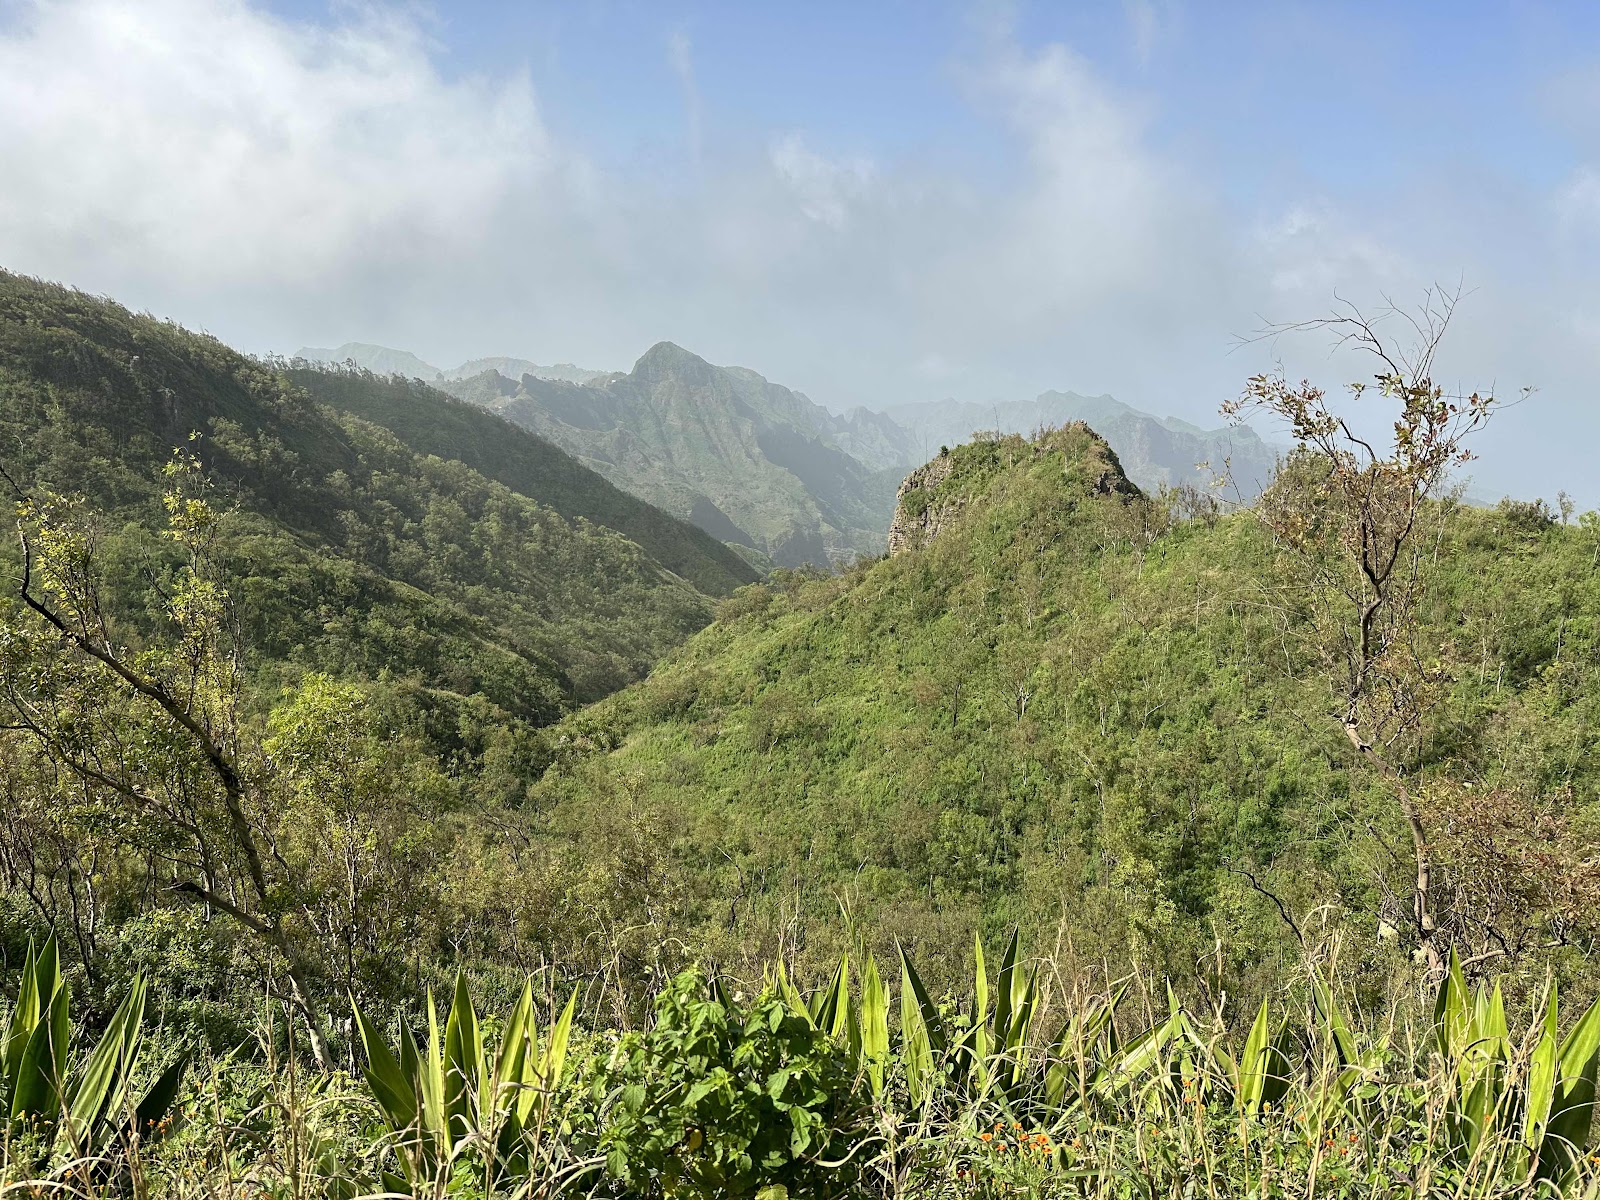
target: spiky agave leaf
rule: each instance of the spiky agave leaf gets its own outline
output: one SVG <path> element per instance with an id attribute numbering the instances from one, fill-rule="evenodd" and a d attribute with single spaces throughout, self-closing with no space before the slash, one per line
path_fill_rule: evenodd
<path id="1" fill-rule="evenodd" d="M 869 953 L 864 960 L 860 1004 L 860 1061 L 864 1066 L 874 1098 L 881 1098 L 884 1090 L 885 1068 L 889 1054 L 888 999 L 875 959 Z"/>

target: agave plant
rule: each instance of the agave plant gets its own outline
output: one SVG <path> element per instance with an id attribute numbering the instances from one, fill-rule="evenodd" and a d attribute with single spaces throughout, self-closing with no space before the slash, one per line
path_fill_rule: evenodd
<path id="1" fill-rule="evenodd" d="M 432 992 L 427 996 L 428 1038 L 424 1049 L 402 1019 L 396 1050 L 352 1001 L 366 1057 L 365 1077 L 392 1132 L 403 1175 L 384 1177 L 388 1190 L 416 1194 L 446 1185 L 464 1169 L 478 1174 L 487 1193 L 504 1183 L 537 1174 L 556 1178 L 583 1165 L 551 1168 L 548 1136 L 553 1115 L 552 1094 L 563 1073 L 577 999 L 576 991 L 541 1043 L 530 980 L 503 1023 L 497 1052 L 486 1045 L 465 978 L 458 974 L 442 1035 Z"/>
<path id="2" fill-rule="evenodd" d="M 1600 1002 L 1596 1002 L 1561 1036 L 1557 992 L 1553 983 L 1525 1041 L 1512 1037 L 1499 984 L 1468 989 L 1459 962 L 1454 959 L 1436 994 L 1432 1023 L 1434 1066 L 1447 1084 L 1442 1149 L 1467 1164 L 1491 1143 L 1504 1158 L 1507 1177 L 1564 1186 L 1570 1179 L 1593 1128 L 1600 1059 Z M 1313 979 L 1313 1016 L 1302 1040 L 1291 1036 L 1286 1022 L 1273 1023 L 1265 1000 L 1237 1058 L 1215 1038 L 1209 1039 L 1173 999 L 1169 1018 L 1114 1055 L 1096 1083 L 1101 1096 L 1126 1095 L 1137 1080 L 1152 1086 L 1173 1074 L 1198 1085 L 1197 1093 L 1227 1091 L 1241 1116 L 1259 1116 L 1268 1106 L 1281 1103 L 1301 1083 L 1294 1097 L 1319 1128 L 1344 1118 L 1358 1125 L 1382 1123 L 1382 1089 L 1402 1082 L 1386 1072 L 1393 1052 L 1386 1040 L 1359 1037 L 1341 1011 L 1330 983 Z M 1293 1060 L 1295 1044 L 1324 1047 L 1325 1061 Z M 1425 1075 L 1426 1059 L 1413 1064 Z"/>
<path id="3" fill-rule="evenodd" d="M 981 939 L 974 942 L 973 1008 L 947 1022 L 904 950 L 900 950 L 899 1038 L 891 1038 L 889 995 L 873 955 L 863 955 L 859 1000 L 851 1003 L 849 955 L 843 957 L 830 983 L 807 1000 L 787 978 L 780 963 L 775 973 L 775 983 L 794 1011 L 847 1046 L 867 1079 L 874 1098 L 882 1099 L 894 1074 L 890 1068 L 897 1060 L 911 1106 L 920 1108 L 936 1096 L 938 1080 L 951 1079 L 967 1099 L 979 1099 L 996 1089 L 1016 1102 L 1034 1064 L 1033 1025 L 1038 1005 L 1037 978 L 1019 965 L 1019 938 L 1013 934 L 999 968 L 991 1013 L 989 982 Z"/>
<path id="4" fill-rule="evenodd" d="M 94 1050 L 84 1060 L 73 1062 L 69 988 L 62 976 L 57 946 L 52 935 L 37 953 L 31 943 L 25 958 L 17 1002 L 8 1017 L 0 1050 L 0 1108 L 11 1141 L 36 1147 L 40 1161 L 56 1155 L 78 1168 L 101 1170 L 124 1148 L 131 1133 L 149 1141 L 163 1135 L 187 1062 L 180 1057 L 135 1101 L 130 1088 L 142 1050 L 145 983 L 137 977 Z"/>
<path id="5" fill-rule="evenodd" d="M 1458 1082 L 1447 1127 L 1456 1148 L 1470 1155 L 1489 1134 L 1511 1132 L 1519 1136 L 1518 1162 L 1538 1180 L 1561 1181 L 1569 1174 L 1590 1135 L 1596 1102 L 1597 1075 L 1600 1071 L 1600 1001 L 1590 1006 L 1563 1038 L 1559 1033 L 1559 999 L 1554 982 L 1532 1026 L 1538 1033 L 1531 1056 L 1521 1059 L 1511 1038 L 1500 987 L 1467 989 L 1458 960 L 1453 959 L 1435 1000 L 1433 1025 L 1437 1051 Z"/>

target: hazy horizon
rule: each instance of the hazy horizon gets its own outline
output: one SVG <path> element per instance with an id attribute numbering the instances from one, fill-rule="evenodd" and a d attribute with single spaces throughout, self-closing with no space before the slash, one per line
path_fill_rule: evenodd
<path id="1" fill-rule="evenodd" d="M 1232 6 L 1227 10 L 1151 0 L 1077 7 L 988 3 L 823 5 L 788 11 L 706 3 L 497 6 L 161 0 L 0 0 L 0 265 L 104 294 L 263 354 L 358 340 L 405 350 L 442 367 L 494 355 L 625 371 L 648 345 L 668 339 L 715 363 L 745 365 L 835 411 L 946 399 L 993 404 L 1055 390 L 1100 395 L 1209 428 L 1246 377 L 1277 364 L 1331 387 L 1369 373 L 1316 338 L 1239 344 L 1265 323 L 1319 317 L 1342 295 L 1365 306 L 1416 304 L 1431 283 L 1466 291 L 1441 367 L 1449 382 L 1535 396 L 1501 416 L 1472 471 L 1483 491 L 1600 503 L 1587 449 L 1600 435 L 1591 389 L 1600 360 L 1600 122 L 1600 19 L 1579 5 Z"/>

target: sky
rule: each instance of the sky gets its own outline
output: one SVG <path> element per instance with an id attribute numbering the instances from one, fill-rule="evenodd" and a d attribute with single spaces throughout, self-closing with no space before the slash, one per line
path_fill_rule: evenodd
<path id="1" fill-rule="evenodd" d="M 1047 389 L 1111 394 L 1140 408 L 1209 425 L 1250 374 L 1279 367 L 1332 388 L 1371 371 L 1314 333 L 1258 341 L 1263 327 L 1324 316 L 1336 303 L 1413 308 L 1435 284 L 1462 296 L 1440 357 L 1441 383 L 1516 398 L 1478 445 L 1475 488 L 1600 506 L 1600 404 L 1600 6 L 1572 3 L 1246 3 L 1227 0 L 706 2 L 349 3 L 320 0 L 0 0 L 0 267 L 62 281 L 210 332 L 253 354 L 362 341 L 407 349 L 442 367 L 493 354 L 624 370 L 656 340 L 672 340 L 715 362 L 748 366 L 837 410 L 937 399 L 1025 399 Z"/>

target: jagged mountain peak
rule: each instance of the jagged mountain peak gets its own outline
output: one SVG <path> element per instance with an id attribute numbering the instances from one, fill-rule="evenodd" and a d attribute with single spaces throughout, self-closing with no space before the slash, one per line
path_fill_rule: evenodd
<path id="1" fill-rule="evenodd" d="M 636 378 L 649 380 L 667 376 L 690 376 L 698 379 L 707 377 L 719 369 L 699 356 L 670 341 L 660 341 L 654 345 L 637 360 L 631 373 Z"/>

